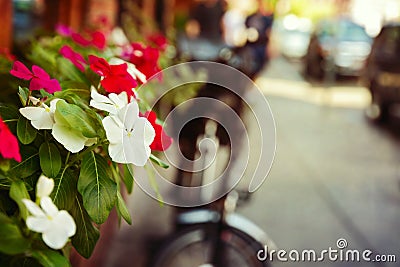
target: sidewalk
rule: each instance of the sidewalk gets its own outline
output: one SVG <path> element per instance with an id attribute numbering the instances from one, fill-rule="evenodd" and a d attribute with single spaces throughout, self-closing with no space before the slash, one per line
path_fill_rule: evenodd
<path id="1" fill-rule="evenodd" d="M 280 88 L 265 88 L 275 83 L 267 83 L 278 77 L 280 68 L 285 68 L 285 73 L 291 73 L 290 66 L 283 61 L 272 62 L 262 77 L 262 89 L 266 94 L 275 118 L 277 130 L 277 148 L 275 161 L 267 180 L 247 204 L 238 211 L 264 229 L 281 249 L 290 250 L 314 249 L 318 252 L 330 247 L 337 248 L 337 239 L 344 238 L 347 242 L 347 248 L 361 250 L 368 249 L 378 254 L 395 254 L 400 262 L 400 205 L 399 178 L 400 142 L 383 133 L 367 124 L 360 108 L 343 108 L 320 105 L 301 100 L 295 100 L 274 96 L 269 93 Z M 171 229 L 171 214 L 173 208 L 160 205 L 145 194 L 136 186 L 133 193 L 129 198 L 129 206 L 133 220 L 133 227 L 123 224 L 111 247 L 106 267 L 143 267 L 150 252 Z M 303 262 L 292 263 L 286 262 L 275 262 L 272 266 L 294 266 L 298 267 L 319 266 L 345 267 L 350 266 L 399 266 L 394 263 L 384 265 L 379 263 L 326 261 L 317 263 Z M 294 77 L 281 77 L 292 80 L 290 90 L 297 90 L 296 84 L 304 84 L 299 75 Z"/>

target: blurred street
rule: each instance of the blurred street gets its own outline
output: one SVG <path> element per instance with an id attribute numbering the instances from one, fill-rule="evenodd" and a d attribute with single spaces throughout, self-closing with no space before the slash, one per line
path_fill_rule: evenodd
<path id="1" fill-rule="evenodd" d="M 396 118 L 386 127 L 375 125 L 366 119 L 364 112 L 370 101 L 368 91 L 353 79 L 340 79 L 335 83 L 306 81 L 302 76 L 302 67 L 300 62 L 293 62 L 276 55 L 256 81 L 268 100 L 275 118 L 277 135 L 277 146 L 276 157 L 270 173 L 264 184 L 238 212 L 244 215 L 265 230 L 280 248 L 289 251 L 293 249 L 314 249 L 318 252 L 331 247 L 335 249 L 337 240 L 343 237 L 348 243 L 347 249 L 372 250 L 374 255 L 396 255 L 397 261 L 400 261 L 399 249 L 400 245 L 400 168 L 400 136 L 396 127 Z M 139 187 L 135 187 L 133 194 L 128 198 L 134 226 L 123 224 L 110 248 L 106 266 L 137 267 L 143 266 L 152 250 L 171 229 L 171 207 L 160 205 L 141 191 Z M 395 263 L 333 262 L 326 261 L 312 264 L 308 262 L 286 263 L 273 262 L 273 266 L 399 266 Z"/>

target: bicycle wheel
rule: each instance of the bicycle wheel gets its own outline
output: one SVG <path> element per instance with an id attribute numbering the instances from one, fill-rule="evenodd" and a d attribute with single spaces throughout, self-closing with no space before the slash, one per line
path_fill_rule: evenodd
<path id="1" fill-rule="evenodd" d="M 262 245 L 245 233 L 237 229 L 230 227 L 223 230 L 220 235 L 222 247 L 216 248 L 218 252 L 223 251 L 223 266 L 214 266 L 211 261 L 213 253 L 213 237 L 209 233 L 209 225 L 197 225 L 184 230 L 172 236 L 159 251 L 153 259 L 152 267 L 264 267 L 271 266 L 266 262 L 262 262 L 257 259 L 257 252 L 262 249 Z"/>

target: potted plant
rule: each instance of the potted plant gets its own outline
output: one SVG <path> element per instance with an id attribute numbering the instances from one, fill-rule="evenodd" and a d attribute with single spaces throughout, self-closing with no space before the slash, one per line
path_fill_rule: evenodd
<path id="1" fill-rule="evenodd" d="M 0 266 L 70 266 L 69 255 L 71 247 L 86 259 L 90 257 L 100 236 L 100 226 L 105 223 L 114 207 L 119 219 L 123 218 L 126 222 L 131 223 L 131 218 L 123 197 L 123 191 L 132 192 L 133 180 L 132 166 L 144 166 L 150 160 L 164 167 L 168 167 L 154 155 L 153 151 L 167 149 L 172 141 L 165 133 L 154 111 L 150 110 L 137 88 L 159 69 L 158 60 L 160 50 L 156 47 L 129 43 L 119 46 L 107 43 L 105 35 L 98 31 L 93 31 L 82 34 L 75 32 L 64 26 L 59 26 L 57 35 L 38 38 L 27 50 L 24 62 L 5 56 L 2 70 L 7 69 L 8 78 L 14 86 L 10 99 L 0 105 Z"/>

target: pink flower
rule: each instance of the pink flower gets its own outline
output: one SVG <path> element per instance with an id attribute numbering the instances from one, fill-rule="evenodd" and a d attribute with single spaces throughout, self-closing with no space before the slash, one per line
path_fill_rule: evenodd
<path id="1" fill-rule="evenodd" d="M 86 61 L 82 55 L 74 51 L 70 46 L 64 45 L 59 51 L 61 55 L 71 61 L 77 68 L 83 72 L 85 70 L 85 66 L 84 65 L 88 63 Z"/>
<path id="2" fill-rule="evenodd" d="M 71 28 L 63 24 L 59 24 L 57 25 L 56 26 L 56 32 L 60 35 L 66 37 L 70 37 L 73 32 Z"/>
<path id="3" fill-rule="evenodd" d="M 89 40 L 82 36 L 81 34 L 77 33 L 72 33 L 71 36 L 73 41 L 79 45 L 84 46 L 82 47 L 87 47 L 91 44 L 91 40 Z"/>
<path id="4" fill-rule="evenodd" d="M 31 91 L 36 90 L 44 89 L 46 91 L 51 94 L 57 91 L 62 91 L 59 82 L 55 79 L 50 79 L 50 76 L 41 68 L 35 65 L 32 66 L 32 71 L 29 70 L 23 63 L 19 61 L 15 61 L 12 70 L 9 72 L 14 76 L 26 80 L 30 80 L 30 84 L 29 88 Z"/>
<path id="5" fill-rule="evenodd" d="M 156 134 L 154 139 L 150 146 L 151 150 L 162 151 L 166 150 L 169 148 L 173 141 L 173 139 L 165 133 L 162 126 L 156 123 L 156 113 L 152 111 L 147 111 L 144 116 L 150 122 L 154 129 Z"/>
<path id="6" fill-rule="evenodd" d="M 102 50 L 105 48 L 106 44 L 106 40 L 105 36 L 102 32 L 98 31 L 94 31 L 86 38 L 82 35 L 78 33 L 72 33 L 71 36 L 74 42 L 84 47 L 93 46 L 97 47 L 98 49 Z"/>
<path id="7" fill-rule="evenodd" d="M 105 60 L 102 58 L 97 57 L 93 55 L 90 55 L 89 58 L 90 67 L 94 72 L 103 77 L 101 83 L 105 90 L 109 93 L 114 93 L 118 94 L 122 92 L 126 92 L 130 96 L 134 96 L 133 88 L 137 87 L 137 82 L 128 72 L 128 67 L 126 63 L 123 64 L 111 65 Z"/>
<path id="8" fill-rule="evenodd" d="M 19 162 L 21 162 L 21 157 L 19 149 L 19 145 L 17 139 L 11 132 L 8 127 L 0 117 L 0 154 L 5 158 L 10 159 L 14 159 Z"/>

